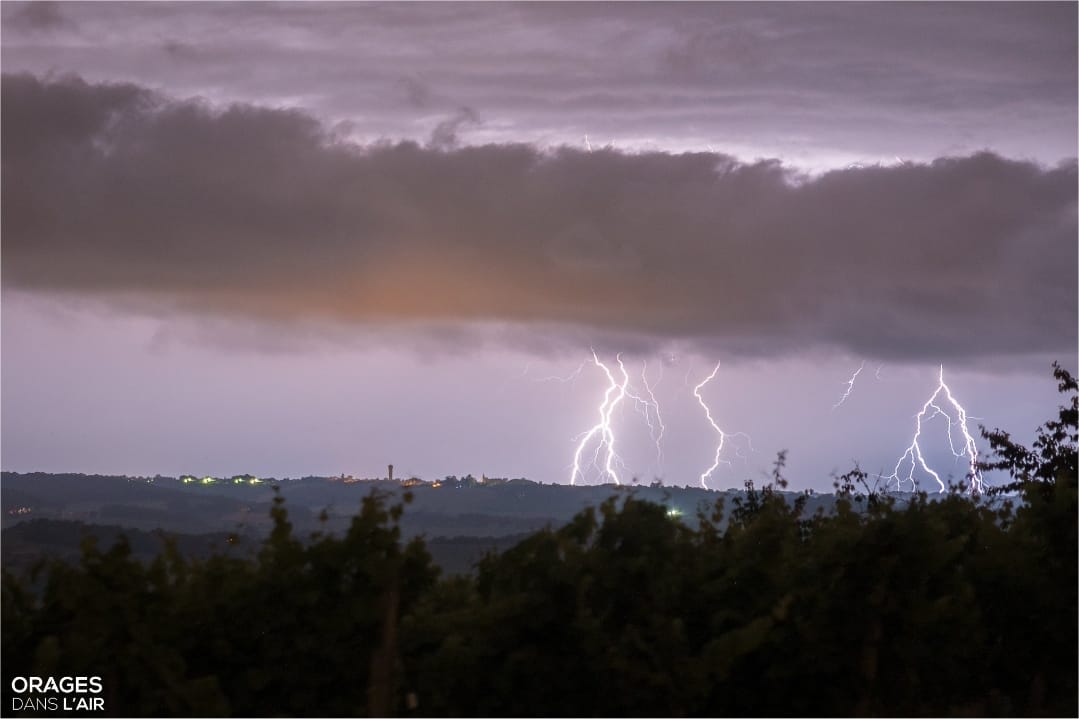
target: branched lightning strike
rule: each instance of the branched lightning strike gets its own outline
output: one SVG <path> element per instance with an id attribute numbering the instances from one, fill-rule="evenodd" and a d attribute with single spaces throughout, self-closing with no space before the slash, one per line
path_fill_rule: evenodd
<path id="1" fill-rule="evenodd" d="M 650 384 L 647 375 L 647 360 L 642 365 L 641 380 L 647 397 L 643 397 L 631 388 L 627 388 L 627 396 L 634 400 L 635 408 L 643 417 L 649 429 L 650 436 L 656 447 L 657 467 L 662 474 L 663 459 L 661 442 L 666 429 L 662 417 L 658 400 L 654 392 L 655 388 L 662 380 L 662 364 L 660 364 L 660 375 L 655 385 Z"/>
<path id="2" fill-rule="evenodd" d="M 614 466 L 618 459 L 614 446 L 615 437 L 611 425 L 611 417 L 615 408 L 626 395 L 629 378 L 619 353 L 616 357 L 622 376 L 622 383 L 618 383 L 610 369 L 600 361 L 593 349 L 593 363 L 605 372 L 609 383 L 604 395 L 604 399 L 598 409 L 600 417 L 599 422 L 586 432 L 578 437 L 579 441 L 574 456 L 570 484 L 575 485 L 578 475 L 583 475 L 580 462 L 583 451 L 595 435 L 599 432 L 600 438 L 592 463 L 598 467 L 599 453 L 606 448 L 606 460 L 603 466 L 604 473 L 612 478 L 616 484 L 621 484 Z"/>
<path id="3" fill-rule="evenodd" d="M 927 422 L 940 414 L 948 421 L 947 432 L 949 447 L 956 458 L 966 458 L 968 462 L 968 491 L 972 494 L 979 494 L 985 489 L 978 465 L 978 449 L 967 424 L 968 416 L 965 410 L 954 397 L 943 377 L 943 367 L 941 365 L 938 386 L 915 417 L 915 431 L 912 441 L 898 461 L 892 474 L 880 477 L 888 481 L 894 481 L 900 491 L 908 481 L 912 490 L 917 489 L 918 484 L 914 474 L 918 467 L 937 482 L 940 492 L 945 491 L 945 486 L 938 473 L 929 467 L 925 460 L 920 443 L 923 422 Z M 953 426 L 960 429 L 962 436 L 961 446 L 957 449 L 953 434 Z M 939 405 L 949 403 L 955 412 L 955 418 Z M 903 467 L 909 460 L 909 468 L 904 477 L 899 475 Z M 947 402 L 936 403 L 942 392 Z"/>
<path id="4" fill-rule="evenodd" d="M 847 383 L 847 386 L 845 391 L 838 401 L 831 407 L 833 411 L 843 404 L 850 395 L 852 393 L 855 382 L 858 376 L 863 370 L 865 366 L 865 361 L 863 360 L 860 366 L 851 376 Z"/>
<path id="5" fill-rule="evenodd" d="M 705 402 L 700 393 L 701 389 L 715 377 L 721 365 L 717 362 L 716 366 L 707 377 L 694 387 L 693 393 L 699 403 L 704 410 L 708 421 L 719 438 L 715 453 L 714 462 L 700 477 L 700 483 L 702 488 L 708 489 L 705 480 L 713 473 L 720 463 L 729 463 L 720 458 L 725 444 L 728 438 L 734 436 L 742 436 L 749 440 L 749 436 L 742 433 L 728 434 L 719 427 L 712 416 L 709 406 Z"/>

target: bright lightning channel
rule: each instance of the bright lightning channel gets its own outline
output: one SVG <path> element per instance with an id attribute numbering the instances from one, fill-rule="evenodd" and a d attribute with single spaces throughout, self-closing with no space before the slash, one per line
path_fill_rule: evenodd
<path id="1" fill-rule="evenodd" d="M 720 367 L 720 362 L 717 362 L 716 366 L 707 377 L 694 387 L 693 393 L 699 403 L 704 410 L 709 423 L 719 438 L 715 453 L 714 462 L 700 477 L 701 488 L 708 489 L 705 481 L 715 470 L 721 462 L 730 464 L 721 458 L 721 454 L 728 437 L 741 436 L 749 439 L 748 435 L 741 433 L 728 434 L 721 429 L 714 420 L 709 407 L 705 402 L 700 393 L 701 389 L 715 377 Z"/>
<path id="2" fill-rule="evenodd" d="M 601 451 L 606 448 L 606 460 L 602 470 L 617 484 L 621 484 L 614 466 L 618 459 L 614 447 L 615 438 L 611 425 L 611 417 L 615 408 L 626 395 L 629 378 L 620 355 L 615 356 L 622 375 L 622 383 L 618 383 L 610 369 L 601 362 L 593 349 L 593 363 L 605 372 L 609 383 L 602 402 L 598 409 L 600 417 L 599 422 L 579 437 L 578 445 L 574 455 L 570 484 L 575 486 L 578 475 L 584 476 L 581 467 L 581 456 L 585 448 L 598 432 L 600 438 L 592 464 L 598 467 L 598 458 Z"/>
<path id="3" fill-rule="evenodd" d="M 662 417 L 659 403 L 654 391 L 662 379 L 663 368 L 661 362 L 659 377 L 655 385 L 650 384 L 647 375 L 647 360 L 642 365 L 641 378 L 647 398 L 643 397 L 630 386 L 627 390 L 627 396 L 634 401 L 636 410 L 643 416 L 649 430 L 649 434 L 656 447 L 657 467 L 662 474 L 663 455 L 661 442 L 666 429 Z"/>
<path id="4" fill-rule="evenodd" d="M 844 393 L 837 402 L 832 406 L 833 411 L 843 404 L 853 391 L 855 381 L 866 365 L 864 359 L 860 366 L 851 376 L 847 383 L 847 387 Z"/>
<path id="5" fill-rule="evenodd" d="M 926 422 L 941 414 L 948 421 L 947 432 L 950 449 L 956 458 L 966 457 L 969 466 L 968 477 L 969 482 L 968 491 L 972 494 L 980 494 L 985 489 L 978 465 L 978 450 L 967 424 L 968 417 L 966 411 L 954 397 L 943 376 L 943 368 L 941 364 L 938 384 L 935 390 L 915 417 L 915 431 L 912 441 L 898 461 L 892 474 L 881 477 L 887 481 L 894 481 L 900 491 L 908 481 L 913 491 L 919 486 L 914 476 L 916 469 L 920 468 L 937 482 L 940 492 L 945 491 L 945 486 L 938 473 L 929 467 L 925 460 L 920 443 L 923 422 Z M 961 448 L 957 449 L 953 436 L 953 426 L 958 427 L 962 434 L 963 440 Z M 955 412 L 955 420 L 941 405 L 949 403 Z M 900 474 L 903 467 L 909 460 L 909 469 L 902 478 Z M 937 403 L 938 398 L 943 392 L 947 402 Z"/>

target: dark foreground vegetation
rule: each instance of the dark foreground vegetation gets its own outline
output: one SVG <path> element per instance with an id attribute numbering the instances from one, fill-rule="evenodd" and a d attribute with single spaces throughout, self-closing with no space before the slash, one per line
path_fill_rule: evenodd
<path id="1" fill-rule="evenodd" d="M 473 576 L 440 577 L 422 540 L 402 542 L 398 523 L 403 509 L 378 493 L 367 497 L 346 533 L 302 540 L 294 533 L 282 500 L 273 505 L 273 531 L 256 554 L 189 558 L 173 546 L 151 562 L 139 561 L 123 539 L 107 550 L 86 542 L 80 562 L 46 562 L 34 576 L 3 575 L 4 714 L 12 713 L 11 681 L 18 676 L 101 676 L 106 715 L 448 715 L 453 716 L 592 715 L 1061 715 L 1077 715 L 1077 383 L 1059 367 L 1055 376 L 1068 399 L 1057 418 L 1043 425 L 1032 450 L 1018 446 L 1003 432 L 985 433 L 995 454 L 989 465 L 1009 472 L 1013 502 L 992 503 L 955 494 L 899 504 L 871 489 L 858 469 L 838 479 L 835 508 L 811 513 L 783 499 L 782 456 L 771 485 L 704 513 L 694 527 L 668 516 L 665 507 L 626 496 L 584 511 L 562 528 L 538 532 L 503 553 L 486 556 Z"/>

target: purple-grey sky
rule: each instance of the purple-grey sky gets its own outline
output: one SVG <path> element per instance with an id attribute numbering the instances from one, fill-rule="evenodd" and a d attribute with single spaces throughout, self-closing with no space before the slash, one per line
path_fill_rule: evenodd
<path id="1" fill-rule="evenodd" d="M 1077 16 L 1075 3 L 589 3 L 433 4 L 4 3 L 2 8 L 3 218 L 2 461 L 4 469 L 133 473 L 382 474 L 386 463 L 425 478 L 470 472 L 568 482 L 576 437 L 596 423 L 607 382 L 590 349 L 611 366 L 620 351 L 640 397 L 644 363 L 663 412 L 662 458 L 629 397 L 610 416 L 624 464 L 619 476 L 695 485 L 713 460 L 717 437 L 692 391 L 720 359 L 722 368 L 701 393 L 730 438 L 707 485 L 723 489 L 756 477 L 786 448 L 794 487 L 823 489 L 854 463 L 888 474 L 910 442 L 915 415 L 935 388 L 942 363 L 951 389 L 978 423 L 1006 428 L 1025 441 L 1056 405 L 1049 362 L 1075 369 L 1077 324 Z M 965 472 L 947 449 L 947 422 L 927 423 L 925 451 L 943 477 Z M 835 406 L 859 366 L 851 396 Z M 580 481 L 603 481 L 593 468 Z"/>

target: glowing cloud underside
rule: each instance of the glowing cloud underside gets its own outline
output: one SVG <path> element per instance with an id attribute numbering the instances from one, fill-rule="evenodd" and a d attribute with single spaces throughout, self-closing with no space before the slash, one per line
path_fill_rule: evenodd
<path id="1" fill-rule="evenodd" d="M 955 398 L 943 377 L 943 367 L 941 365 L 938 386 L 915 417 L 915 430 L 912 441 L 898 461 L 892 474 L 881 477 L 887 481 L 895 483 L 897 489 L 901 490 L 909 483 L 911 490 L 917 489 L 918 483 L 914 476 L 918 467 L 935 480 L 941 493 L 946 488 L 938 473 L 928 466 L 920 443 L 923 423 L 933 419 L 939 415 L 947 420 L 947 434 L 950 448 L 955 458 L 966 458 L 968 465 L 968 491 L 972 494 L 980 494 L 984 489 L 983 479 L 978 468 L 978 450 L 967 423 L 967 412 Z M 957 448 L 952 428 L 958 428 L 962 436 L 961 446 Z M 955 412 L 953 417 L 942 405 L 949 406 Z M 937 403 L 942 394 L 946 402 Z"/>

